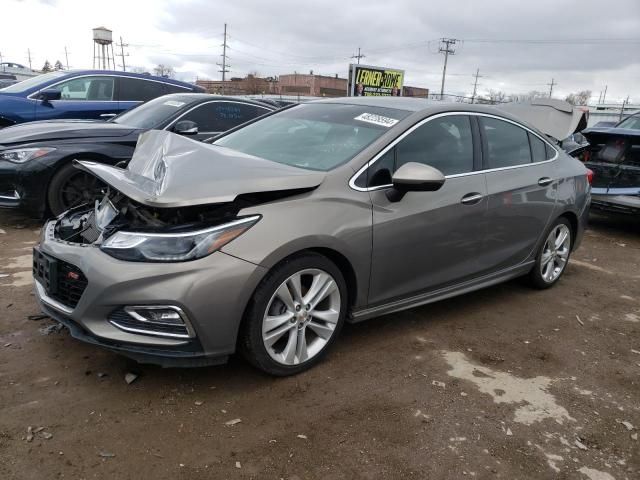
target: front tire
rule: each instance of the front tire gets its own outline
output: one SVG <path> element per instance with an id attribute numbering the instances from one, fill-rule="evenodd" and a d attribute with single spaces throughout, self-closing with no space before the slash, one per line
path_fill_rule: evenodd
<path id="1" fill-rule="evenodd" d="M 77 168 L 72 163 L 67 163 L 55 173 L 49 185 L 47 193 L 48 206 L 54 216 L 56 216 L 65 211 L 76 206 L 87 203 L 93 203 L 97 199 L 102 198 L 104 189 L 106 185 L 93 175 Z"/>
<path id="2" fill-rule="evenodd" d="M 256 290 L 246 312 L 240 336 L 240 351 L 251 364 L 265 372 L 277 376 L 285 376 L 299 373 L 312 367 L 322 359 L 338 336 L 345 319 L 348 303 L 348 293 L 344 277 L 336 265 L 324 256 L 314 253 L 304 253 L 285 260 L 273 268 L 266 276 Z"/>
<path id="3" fill-rule="evenodd" d="M 539 289 L 545 289 L 554 285 L 560 278 L 565 270 L 570 257 L 573 239 L 571 226 L 568 220 L 563 217 L 559 217 L 545 233 L 545 240 L 540 249 L 537 255 L 535 265 L 529 274 L 529 281 L 532 286 Z"/>

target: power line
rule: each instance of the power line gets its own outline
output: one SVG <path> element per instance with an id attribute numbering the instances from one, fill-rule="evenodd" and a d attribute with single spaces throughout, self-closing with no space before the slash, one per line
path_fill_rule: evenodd
<path id="1" fill-rule="evenodd" d="M 456 51 L 451 47 L 456 44 L 460 40 L 451 38 L 442 38 L 439 50 L 440 53 L 444 53 L 445 56 L 442 77 L 441 90 L 440 94 L 442 99 L 444 93 L 444 89 L 446 72 L 448 58 L 449 54 L 454 55 Z"/>
<path id="2" fill-rule="evenodd" d="M 557 86 L 557 81 L 556 83 L 552 77 L 551 82 L 551 83 L 546 84 L 550 86 L 549 94 L 549 98 L 553 97 L 552 96 L 553 88 L 556 84 Z"/>
<path id="3" fill-rule="evenodd" d="M 354 58 L 357 59 L 357 64 L 360 64 L 360 59 L 366 57 L 365 55 L 361 54 L 361 49 L 362 48 L 358 47 L 358 51 L 357 55 L 354 55 L 350 58 Z"/>
<path id="4" fill-rule="evenodd" d="M 221 66 L 222 80 L 224 82 L 226 77 L 226 73 L 230 72 L 229 71 L 227 62 L 228 58 L 226 53 L 227 47 L 227 41 L 228 37 L 227 32 L 227 25 L 225 22 L 224 26 L 223 41 L 222 47 L 223 45 L 223 52 L 221 56 L 222 58 L 222 63 L 217 63 L 218 66 Z M 224 84 L 222 88 L 224 94 Z"/>
<path id="5" fill-rule="evenodd" d="M 477 91 L 478 82 L 478 78 L 482 78 L 482 77 L 479 73 L 479 68 L 478 68 L 475 75 L 474 74 L 475 80 L 473 85 L 474 87 L 471 101 L 472 105 L 474 103 Z"/>
<path id="6" fill-rule="evenodd" d="M 120 54 L 117 56 L 120 56 L 122 60 L 122 66 L 121 64 L 122 70 L 126 72 L 125 56 L 129 56 L 129 53 L 124 54 L 124 49 L 125 47 L 129 47 L 129 44 L 125 44 L 123 41 L 122 36 L 120 36 L 120 42 L 118 45 L 116 42 L 116 46 L 121 48 L 120 49 Z"/>

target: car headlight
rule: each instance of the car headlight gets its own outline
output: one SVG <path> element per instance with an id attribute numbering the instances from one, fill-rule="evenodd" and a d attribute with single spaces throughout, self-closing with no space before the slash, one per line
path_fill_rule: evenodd
<path id="1" fill-rule="evenodd" d="M 57 150 L 54 148 L 50 148 L 33 148 L 15 149 L 5 150 L 0 152 L 0 159 L 6 160 L 15 163 L 23 163 L 33 159 L 41 157 L 51 152 Z"/>
<path id="2" fill-rule="evenodd" d="M 100 247 L 102 251 L 118 259 L 129 261 L 146 262 L 179 262 L 199 259 L 216 251 L 246 231 L 259 220 L 261 216 L 252 216 L 221 225 L 197 231 L 174 233 L 151 233 L 119 231 L 107 239 Z"/>

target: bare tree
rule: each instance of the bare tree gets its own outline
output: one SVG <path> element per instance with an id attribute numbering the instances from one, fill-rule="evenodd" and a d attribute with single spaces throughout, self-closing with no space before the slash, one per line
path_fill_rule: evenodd
<path id="1" fill-rule="evenodd" d="M 486 95 L 480 96 L 477 97 L 477 103 L 482 104 L 491 104 L 504 103 L 510 100 L 505 92 L 491 89 Z"/>
<path id="2" fill-rule="evenodd" d="M 565 99 L 565 100 L 573 105 L 587 105 L 588 102 L 591 96 L 592 90 L 583 90 L 578 92 L 569 94 Z"/>
<path id="3" fill-rule="evenodd" d="M 533 100 L 541 98 L 548 98 L 548 93 L 539 91 L 533 90 L 529 92 L 524 94 L 515 94 L 511 96 L 512 101 L 517 102 L 530 102 Z"/>
<path id="4" fill-rule="evenodd" d="M 54 69 L 57 70 L 63 70 L 64 68 L 63 64 L 59 61 L 61 60 L 57 60 L 54 66 Z"/>
<path id="5" fill-rule="evenodd" d="M 175 73 L 173 67 L 164 65 L 162 64 L 158 64 L 154 69 L 154 73 L 158 76 L 169 78 L 173 77 Z"/>

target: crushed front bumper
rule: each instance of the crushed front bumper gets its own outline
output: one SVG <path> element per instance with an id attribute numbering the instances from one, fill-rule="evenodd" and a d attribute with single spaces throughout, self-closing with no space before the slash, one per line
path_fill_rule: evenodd
<path id="1" fill-rule="evenodd" d="M 253 291 L 266 271 L 261 267 L 218 251 L 196 261 L 173 263 L 148 263 L 126 262 L 111 257 L 95 246 L 67 243 L 54 238 L 55 221 L 45 225 L 43 237 L 37 251 L 50 258 L 75 267 L 86 279 L 86 284 L 75 306 L 68 301 L 61 302 L 59 298 L 70 298 L 50 295 L 41 275 L 36 275 L 36 296 L 43 312 L 67 326 L 75 338 L 110 349 L 144 363 L 152 363 L 167 366 L 185 366 L 208 365 L 224 361 L 228 355 L 235 351 L 237 333 L 247 303 Z M 173 305 L 187 316 L 193 335 L 183 338 L 136 333 L 119 328 L 110 320 L 115 312 L 132 305 Z"/>

